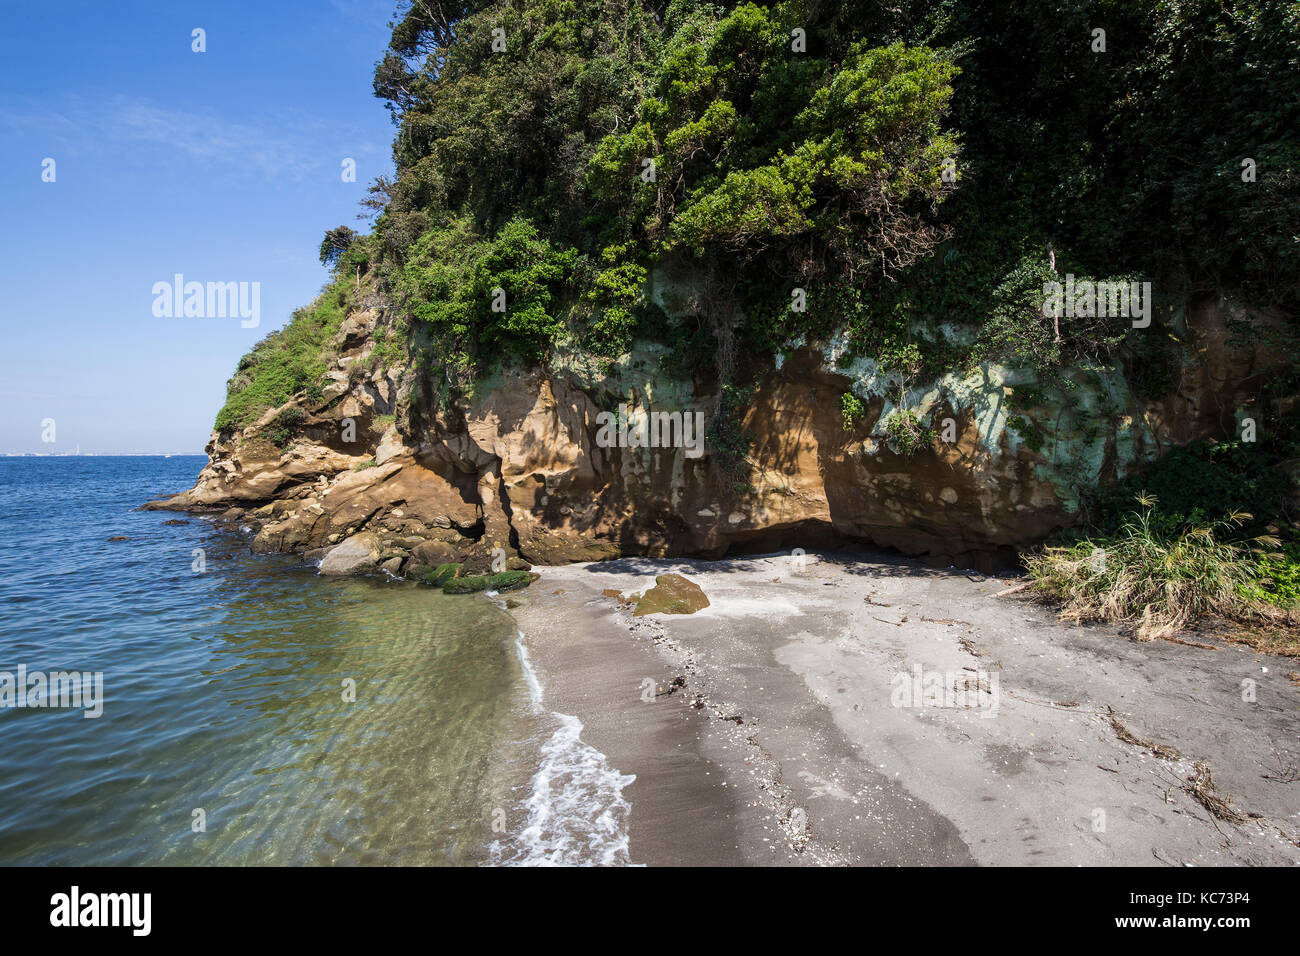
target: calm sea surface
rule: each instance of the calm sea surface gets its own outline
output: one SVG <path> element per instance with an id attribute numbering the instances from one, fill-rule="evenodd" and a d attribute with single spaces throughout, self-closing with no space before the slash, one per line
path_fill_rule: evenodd
<path id="1" fill-rule="evenodd" d="M 148 498 L 185 489 L 205 462 L 202 458 L 0 458 L 0 864 L 426 864 L 627 862 L 625 778 L 582 742 L 577 718 L 548 712 L 511 617 L 489 596 L 457 596 L 390 580 L 323 578 L 296 558 L 250 554 L 247 536 L 218 531 L 198 516 L 135 510 Z M 87 719 L 87 707 L 18 707 L 19 668 L 25 668 L 27 705 L 34 673 L 102 673 L 102 715 Z"/>

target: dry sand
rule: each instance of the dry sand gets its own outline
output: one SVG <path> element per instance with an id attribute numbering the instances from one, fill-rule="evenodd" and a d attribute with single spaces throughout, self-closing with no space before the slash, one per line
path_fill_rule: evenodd
<path id="1" fill-rule="evenodd" d="M 583 720 L 583 739 L 636 779 L 623 793 L 630 802 L 630 857 L 651 865 L 777 864 L 1285 865 L 1300 862 L 1300 689 L 1286 678 L 1297 662 L 1226 644 L 1213 651 L 1164 642 L 1135 643 L 1109 628 L 1066 627 L 1048 609 L 1017 596 L 994 597 L 1008 582 L 885 556 L 808 555 L 800 560 L 784 555 L 704 561 L 632 559 L 545 569 L 513 610 L 542 679 L 548 707 Z M 669 570 L 684 574 L 703 588 L 712 605 L 694 614 L 637 617 L 601 591 L 640 592 Z M 941 706 L 898 706 L 918 664 L 925 679 L 959 687 Z"/>

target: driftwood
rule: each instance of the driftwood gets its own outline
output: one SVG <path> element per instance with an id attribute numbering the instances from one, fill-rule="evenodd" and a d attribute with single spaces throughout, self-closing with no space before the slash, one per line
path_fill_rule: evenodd
<path id="1" fill-rule="evenodd" d="M 1028 582 L 1007 588 L 994 594 L 993 597 L 1002 597 L 1025 590 L 1033 586 L 1033 582 Z"/>

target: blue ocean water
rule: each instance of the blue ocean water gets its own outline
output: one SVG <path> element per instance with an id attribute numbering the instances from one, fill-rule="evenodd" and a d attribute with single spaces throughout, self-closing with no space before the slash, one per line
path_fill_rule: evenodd
<path id="1" fill-rule="evenodd" d="M 0 864 L 407 864 L 472 864 L 503 856 L 499 819 L 524 815 L 550 728 L 531 693 L 513 623 L 503 608 L 483 596 L 450 597 L 428 588 L 380 579 L 325 579 L 294 557 L 252 555 L 245 535 L 220 531 L 198 516 L 137 509 L 147 498 L 188 488 L 205 461 L 201 457 L 0 458 L 0 683 L 6 673 L 102 672 L 102 716 L 87 720 L 84 708 L 0 707 Z"/>

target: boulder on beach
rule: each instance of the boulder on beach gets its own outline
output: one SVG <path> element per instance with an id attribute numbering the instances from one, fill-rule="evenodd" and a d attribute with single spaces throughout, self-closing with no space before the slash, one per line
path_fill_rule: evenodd
<path id="1" fill-rule="evenodd" d="M 670 573 L 656 576 L 656 586 L 646 591 L 636 604 L 634 616 L 642 616 L 655 613 L 678 614 L 690 614 L 711 605 L 708 598 L 698 585 L 679 574 Z"/>

